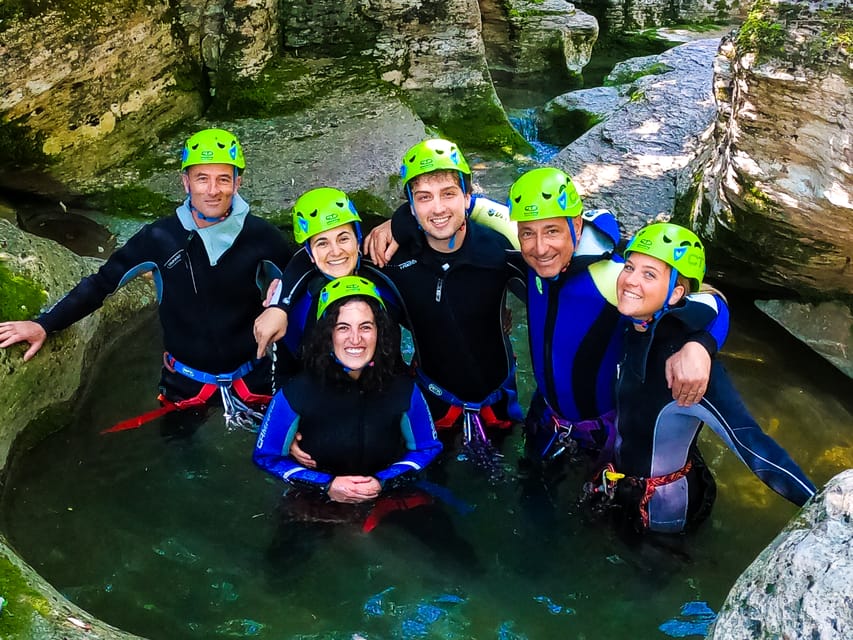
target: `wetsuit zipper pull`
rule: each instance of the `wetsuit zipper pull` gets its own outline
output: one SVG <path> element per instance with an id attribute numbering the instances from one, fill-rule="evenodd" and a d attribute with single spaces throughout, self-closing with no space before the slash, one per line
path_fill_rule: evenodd
<path id="1" fill-rule="evenodd" d="M 441 301 L 444 282 L 446 275 L 442 275 L 437 280 L 435 299 L 436 303 Z M 445 263 L 441 265 L 441 267 L 445 274 L 447 273 L 450 267 L 450 263 Z"/>

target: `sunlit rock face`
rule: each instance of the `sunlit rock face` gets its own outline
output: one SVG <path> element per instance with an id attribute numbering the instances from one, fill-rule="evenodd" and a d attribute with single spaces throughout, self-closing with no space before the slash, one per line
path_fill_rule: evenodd
<path id="1" fill-rule="evenodd" d="M 853 626 L 853 602 L 850 597 L 853 580 L 853 470 L 847 470 L 830 480 L 825 487 L 760 555 L 740 577 L 730 592 L 708 637 L 712 640 L 750 640 L 756 638 L 817 638 L 825 640 L 847 638 Z"/>
<path id="2" fill-rule="evenodd" d="M 715 133 L 716 147 L 713 161 L 705 172 L 703 201 L 699 205 L 699 230 L 713 239 L 733 264 L 730 276 L 823 298 L 844 297 L 853 293 L 853 113 L 850 108 L 853 97 L 853 74 L 850 51 L 851 11 L 835 2 L 805 3 L 792 6 L 768 1 L 757 6 L 737 35 L 725 41 L 716 62 L 715 87 L 719 115 Z"/>
<path id="3" fill-rule="evenodd" d="M 679 197 L 688 191 L 702 165 L 702 158 L 708 147 L 706 140 L 714 121 L 715 111 L 712 96 L 712 66 L 719 39 L 705 39 L 679 46 L 660 55 L 635 59 L 615 68 L 612 75 L 624 83 L 617 86 L 617 92 L 628 100 L 560 153 L 550 162 L 570 173 L 582 193 L 586 208 L 610 208 L 615 212 L 627 233 L 632 233 L 644 224 L 662 215 L 671 216 Z"/>
<path id="4" fill-rule="evenodd" d="M 853 59 L 849 50 L 853 41 L 853 9 L 837 0 L 789 4 L 769 0 L 756 3 L 746 22 L 734 36 L 724 40 L 715 64 L 715 91 L 719 114 L 714 134 L 715 148 L 691 207 L 696 231 L 713 241 L 715 266 L 728 281 L 753 289 L 793 295 L 812 303 L 782 301 L 760 307 L 767 313 L 849 375 L 853 372 L 851 297 L 853 293 L 853 111 Z"/>

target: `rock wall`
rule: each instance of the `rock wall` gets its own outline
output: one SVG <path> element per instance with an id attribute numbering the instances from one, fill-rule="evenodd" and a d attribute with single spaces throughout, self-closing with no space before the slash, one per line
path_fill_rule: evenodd
<path id="1" fill-rule="evenodd" d="M 597 20 L 592 16 L 576 9 L 575 5 L 564 0 L 511 0 L 508 20 L 512 28 L 516 73 L 524 74 L 546 71 L 553 67 L 561 66 L 573 75 L 579 75 L 582 69 L 589 61 L 593 46 L 598 37 L 599 28 Z"/>
<path id="2" fill-rule="evenodd" d="M 671 23 L 682 23 L 714 20 L 726 22 L 740 15 L 748 1 L 736 0 L 578 0 L 577 5 L 584 10 L 590 12 L 601 20 L 603 30 L 609 33 L 616 33 L 665 25 Z"/>
<path id="3" fill-rule="evenodd" d="M 98 353 L 115 334 L 130 330 L 142 321 L 156 322 L 155 314 L 146 312 L 155 298 L 153 286 L 145 279 L 137 279 L 109 298 L 103 309 L 58 335 L 51 336 L 36 357 L 26 364 L 22 360 L 23 347 L 0 348 L 0 478 L 14 447 L 27 447 L 45 435 L 37 420 L 41 416 L 73 410 L 76 394 L 86 383 L 85 375 Z M 5 640 L 52 640 L 58 638 L 77 639 L 95 637 L 111 640 L 129 640 L 134 637 L 96 619 L 65 599 L 15 553 L 0 533 L 0 582 L 6 602 L 0 624 Z M 82 277 L 97 269 L 99 260 L 78 257 L 54 242 L 23 233 L 7 220 L 0 219 L 0 263 L 12 273 L 35 283 L 48 293 L 48 305 L 53 303 Z"/>
<path id="4" fill-rule="evenodd" d="M 818 638 L 822 640 L 847 640 L 853 629 L 853 497 L 853 470 L 847 470 L 830 480 L 825 487 L 760 555 L 739 578 L 729 594 L 708 636 L 709 640 L 749 640 L 757 638 Z"/>
<path id="5" fill-rule="evenodd" d="M 174 38 L 167 1 L 153 2 L 147 8 L 126 0 L 99 5 L 78 14 L 55 10 L 5 25 L 0 44 L 3 72 L 0 78 L 0 111 L 6 136 L 13 130 L 25 133 L 36 152 L 55 164 L 51 171 L 66 179 L 97 172 L 113 164 L 121 162 L 155 140 L 157 131 L 171 127 L 185 118 L 197 115 L 201 106 L 198 96 L 181 73 L 188 63 L 186 48 Z"/>
<path id="6" fill-rule="evenodd" d="M 716 149 L 701 186 L 703 197 L 696 205 L 699 230 L 716 241 L 734 265 L 726 275 L 823 298 L 853 295 L 853 134 L 851 45 L 853 9 L 831 2 L 796 5 L 767 0 L 758 4 L 736 36 L 725 40 L 716 63 L 715 84 L 719 115 L 715 133 Z"/>
<path id="7" fill-rule="evenodd" d="M 696 231 L 713 241 L 713 262 L 727 281 L 752 289 L 764 289 L 769 294 L 800 298 L 762 306 L 771 316 L 850 375 L 853 370 L 851 347 L 853 302 L 853 113 L 849 107 L 853 101 L 853 9 L 848 3 L 832 0 L 799 3 L 759 0 L 737 34 L 724 40 L 715 64 L 715 93 L 718 109 L 713 151 L 690 207 Z M 823 302 L 821 310 L 801 302 Z M 816 333 L 818 324 L 826 329 Z"/>

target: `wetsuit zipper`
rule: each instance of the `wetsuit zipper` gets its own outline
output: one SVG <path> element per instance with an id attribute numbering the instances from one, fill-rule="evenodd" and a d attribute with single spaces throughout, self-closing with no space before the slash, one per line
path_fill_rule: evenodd
<path id="1" fill-rule="evenodd" d="M 557 398 L 556 388 L 554 380 L 553 363 L 552 355 L 554 330 L 556 323 L 558 307 L 557 301 L 560 295 L 554 295 L 553 284 L 546 284 L 548 297 L 547 304 L 547 311 L 545 321 L 543 345 L 544 350 L 543 357 L 543 364 L 545 367 L 544 381 L 546 386 L 545 395 L 546 400 L 553 410 L 562 415 Z"/>

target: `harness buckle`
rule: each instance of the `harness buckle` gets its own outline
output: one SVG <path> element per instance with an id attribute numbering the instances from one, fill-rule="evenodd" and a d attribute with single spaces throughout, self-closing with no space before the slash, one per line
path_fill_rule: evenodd
<path id="1" fill-rule="evenodd" d="M 555 450 L 547 457 L 552 461 L 567 451 L 571 457 L 578 452 L 578 444 L 576 440 L 571 437 L 574 427 L 573 423 L 559 419 L 556 415 L 552 415 L 552 421 L 554 425 L 555 436 L 552 440 L 551 446 L 556 446 Z"/>

